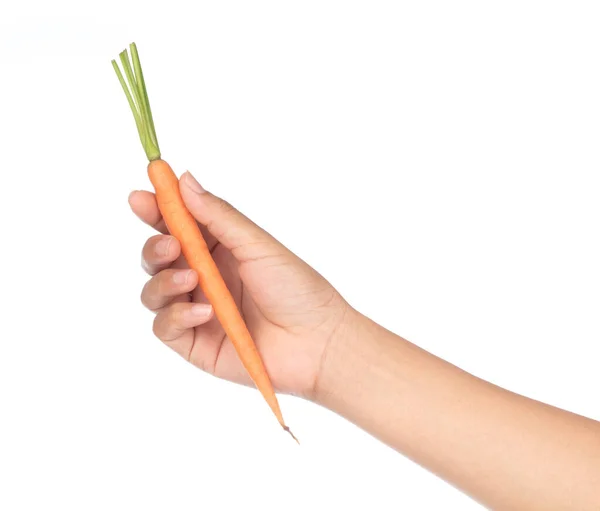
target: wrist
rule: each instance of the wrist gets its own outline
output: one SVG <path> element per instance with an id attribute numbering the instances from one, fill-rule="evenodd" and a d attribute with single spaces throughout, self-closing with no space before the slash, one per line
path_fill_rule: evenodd
<path id="1" fill-rule="evenodd" d="M 347 308 L 334 334 L 329 340 L 322 355 L 320 366 L 314 388 L 312 399 L 315 403 L 331 409 L 336 397 L 340 396 L 342 390 L 352 373 L 360 372 L 359 364 L 361 351 L 360 344 L 370 337 L 369 332 L 378 326 L 368 318 L 347 304 Z"/>

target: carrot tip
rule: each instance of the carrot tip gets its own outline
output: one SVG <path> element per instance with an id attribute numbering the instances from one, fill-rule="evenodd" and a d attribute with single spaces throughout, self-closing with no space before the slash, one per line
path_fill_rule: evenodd
<path id="1" fill-rule="evenodd" d="M 292 432 L 287 426 L 284 425 L 282 426 L 285 431 L 290 434 L 292 438 L 296 441 L 299 446 L 300 444 L 300 442 L 299 441 Z"/>

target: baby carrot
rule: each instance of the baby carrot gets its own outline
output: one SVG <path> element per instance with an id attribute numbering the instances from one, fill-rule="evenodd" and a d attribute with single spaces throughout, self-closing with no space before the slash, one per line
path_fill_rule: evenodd
<path id="1" fill-rule="evenodd" d="M 199 284 L 213 308 L 218 319 L 235 348 L 240 359 L 251 378 L 273 412 L 281 426 L 297 441 L 285 423 L 271 382 L 252 337 L 213 259 L 196 221 L 186 207 L 180 193 L 178 179 L 168 163 L 162 160 L 157 140 L 151 111 L 136 45 L 133 42 L 130 46 L 133 70 L 127 50 L 121 51 L 120 58 L 127 80 L 126 82 L 115 60 L 111 61 L 125 93 L 133 114 L 141 141 L 149 161 L 148 168 L 148 175 L 154 188 L 159 209 L 171 234 L 179 241 L 184 256 L 190 267 L 198 274 Z"/>

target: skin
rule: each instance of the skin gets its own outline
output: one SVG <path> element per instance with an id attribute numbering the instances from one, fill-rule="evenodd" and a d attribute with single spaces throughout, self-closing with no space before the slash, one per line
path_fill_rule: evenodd
<path id="1" fill-rule="evenodd" d="M 188 172 L 180 180 L 180 190 L 187 207 L 198 221 L 215 260 L 239 306 L 261 354 L 276 390 L 309 399 L 338 413 L 488 507 L 500 510 L 600 510 L 600 423 L 504 390 L 457 368 L 378 325 L 351 307 L 321 275 L 222 199 L 206 192 Z M 216 376 L 248 385 L 252 384 L 197 285 L 197 277 L 184 263 L 177 240 L 168 235 L 152 193 L 137 190 L 128 198 L 134 214 L 161 233 L 148 239 L 142 251 L 142 266 L 152 276 L 142 290 L 142 303 L 156 313 L 154 327 L 156 336 L 197 367 Z"/>
<path id="2" fill-rule="evenodd" d="M 201 225 L 202 232 L 222 275 L 238 305 L 261 354 L 276 391 L 313 399 L 323 354 L 331 338 L 339 327 L 349 307 L 339 294 L 322 276 L 264 231 L 224 201 L 201 189 L 189 173 L 182 175 L 180 186 L 182 195 L 189 210 Z M 200 307 L 198 316 L 193 314 L 194 304 L 208 303 L 197 284 L 197 276 L 183 260 L 179 243 L 175 238 L 165 235 L 167 230 L 158 210 L 154 194 L 138 190 L 130 195 L 129 202 L 135 214 L 162 234 L 151 237 L 142 249 L 142 265 L 152 277 L 144 287 L 141 298 L 144 305 L 157 313 L 154 323 L 154 334 L 196 366 L 218 377 L 248 385 L 252 384 L 233 347 L 209 306 Z"/>

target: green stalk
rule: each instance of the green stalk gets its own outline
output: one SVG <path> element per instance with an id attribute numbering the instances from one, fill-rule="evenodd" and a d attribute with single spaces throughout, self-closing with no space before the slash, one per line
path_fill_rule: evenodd
<path id="1" fill-rule="evenodd" d="M 126 82 L 116 61 L 112 60 L 113 67 L 124 91 L 133 115 L 141 142 L 149 161 L 152 161 L 160 158 L 160 151 L 155 131 L 154 123 L 138 53 L 134 42 L 130 46 L 133 63 L 133 71 L 127 50 L 120 53 L 120 58 L 127 82 Z"/>
<path id="2" fill-rule="evenodd" d="M 133 61 L 135 76 L 138 85 L 139 93 L 141 97 L 144 108 L 144 114 L 149 124 L 150 128 L 149 133 L 155 145 L 157 145 L 154 123 L 151 110 L 150 109 L 146 87 L 140 62 L 138 52 L 135 43 L 130 43 L 130 49 Z"/>
<path id="3" fill-rule="evenodd" d="M 123 76 L 115 60 L 112 60 L 112 64 L 114 69 L 121 84 L 128 101 L 131 109 L 133 113 L 137 128 L 140 133 L 142 129 L 141 126 L 141 120 L 139 115 L 137 112 L 137 108 L 135 103 L 133 99 Z"/>

